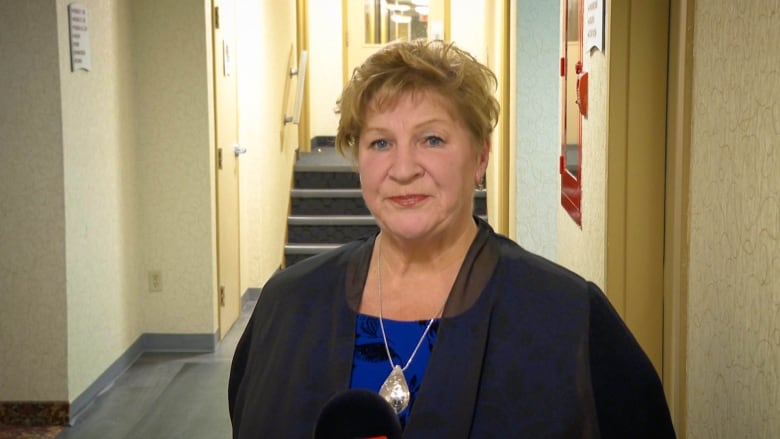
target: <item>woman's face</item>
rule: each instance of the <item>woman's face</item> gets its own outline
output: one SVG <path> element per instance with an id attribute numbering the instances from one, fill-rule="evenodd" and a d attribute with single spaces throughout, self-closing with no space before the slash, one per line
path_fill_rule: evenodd
<path id="1" fill-rule="evenodd" d="M 377 111 L 370 106 L 365 121 L 365 127 L 360 134 L 358 148 L 358 167 L 364 199 L 383 232 L 401 240 L 416 241 L 451 238 L 473 226 L 473 190 L 485 172 L 490 145 L 485 145 L 478 157 L 475 151 L 475 140 L 462 121 L 453 118 L 445 105 L 445 101 L 437 93 L 403 94 L 395 106 Z"/>

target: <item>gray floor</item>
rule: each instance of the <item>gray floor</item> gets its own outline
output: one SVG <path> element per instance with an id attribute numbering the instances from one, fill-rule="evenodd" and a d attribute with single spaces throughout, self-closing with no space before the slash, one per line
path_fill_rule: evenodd
<path id="1" fill-rule="evenodd" d="M 240 318 L 212 354 L 144 354 L 108 389 L 97 398 L 76 421 L 74 426 L 66 428 L 56 439 L 185 439 L 228 439 L 232 436 L 227 406 L 227 383 L 230 364 L 237 341 L 244 329 L 256 302 L 246 302 Z"/>

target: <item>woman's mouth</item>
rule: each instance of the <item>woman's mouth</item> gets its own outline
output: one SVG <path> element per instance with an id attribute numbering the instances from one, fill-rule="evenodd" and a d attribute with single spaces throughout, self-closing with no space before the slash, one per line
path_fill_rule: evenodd
<path id="1" fill-rule="evenodd" d="M 428 198 L 426 195 L 414 194 L 409 195 L 394 196 L 389 198 L 394 204 L 404 207 L 412 207 L 422 202 Z"/>

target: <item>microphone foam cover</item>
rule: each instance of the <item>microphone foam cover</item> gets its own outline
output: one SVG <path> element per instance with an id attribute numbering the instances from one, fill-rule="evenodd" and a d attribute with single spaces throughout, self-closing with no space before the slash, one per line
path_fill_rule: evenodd
<path id="1" fill-rule="evenodd" d="M 400 439 L 402 431 L 399 419 L 393 408 L 378 394 L 366 389 L 351 389 L 335 395 L 323 406 L 315 426 L 314 439 L 349 439 L 385 437 L 389 439 Z"/>

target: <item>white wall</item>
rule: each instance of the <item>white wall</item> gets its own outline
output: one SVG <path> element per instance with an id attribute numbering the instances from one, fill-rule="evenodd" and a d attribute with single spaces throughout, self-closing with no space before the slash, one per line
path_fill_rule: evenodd
<path id="1" fill-rule="evenodd" d="M 88 11 L 93 70 L 70 72 L 66 0 L 32 1 L 0 4 L 2 75 L 0 83 L 0 206 L 2 210 L 0 234 L 0 397 L 4 401 L 73 401 L 144 333 L 214 334 L 217 328 L 214 185 L 214 143 L 210 0 L 82 0 Z M 241 260 L 244 285 L 260 286 L 281 261 L 291 167 L 297 143 L 296 126 L 282 127 L 282 85 L 289 70 L 288 56 L 295 41 L 295 6 L 281 8 L 273 1 L 241 2 L 247 33 L 241 44 L 246 55 L 239 75 L 246 92 L 241 97 L 244 111 L 240 121 L 250 158 L 242 170 L 242 228 L 247 258 Z M 151 293 L 147 287 L 147 271 L 153 269 L 163 272 L 163 292 Z"/>
<path id="2" fill-rule="evenodd" d="M 67 2 L 57 1 L 61 89 L 66 227 L 65 231 L 67 266 L 67 316 L 68 386 L 70 400 L 74 399 L 140 335 L 140 274 L 138 270 L 138 195 L 133 184 L 136 180 L 136 154 L 132 62 L 128 55 L 131 51 L 130 13 L 127 2 L 110 2 L 88 1 L 83 3 L 89 10 L 89 35 L 92 57 L 92 70 L 71 72 L 68 39 Z"/>
<path id="3" fill-rule="evenodd" d="M 248 152 L 240 158 L 241 293 L 248 288 L 259 288 L 280 266 L 283 255 L 294 152 L 298 148 L 297 125 L 282 123 L 285 101 L 289 104 L 288 111 L 292 110 L 291 99 L 295 91 L 295 80 L 291 81 L 290 96 L 284 97 L 285 83 L 288 79 L 290 66 L 297 66 L 296 22 L 295 3 L 269 0 L 238 1 L 238 39 L 236 55 L 239 93 L 239 141 Z M 319 80 L 307 75 L 311 85 L 318 84 Z M 288 64 L 291 52 L 293 56 L 292 64 Z"/>
<path id="4" fill-rule="evenodd" d="M 778 67 L 780 31 L 780 3 L 760 0 L 739 2 L 696 2 L 693 49 L 690 203 L 690 249 L 688 315 L 688 437 L 692 439 L 720 437 L 780 437 L 780 172 L 780 71 Z"/>
<path id="5" fill-rule="evenodd" d="M 311 137 L 322 136 L 335 136 L 338 125 L 338 115 L 333 112 L 334 107 L 343 87 L 342 64 L 342 49 L 341 30 L 343 25 L 342 21 L 341 0 L 308 0 L 309 26 L 309 67 L 308 76 L 310 108 L 310 125 Z"/>
<path id="6" fill-rule="evenodd" d="M 210 0 L 133 0 L 131 4 L 132 18 L 135 109 L 136 151 L 140 213 L 139 221 L 142 250 L 139 261 L 144 331 L 152 333 L 215 333 L 217 325 L 216 318 L 214 183 L 214 137 L 212 124 L 213 104 L 210 47 Z M 146 287 L 147 270 L 161 270 L 164 291 L 151 294 Z"/>
<path id="7" fill-rule="evenodd" d="M 89 12 L 89 31 L 92 54 L 92 71 L 70 71 L 66 0 L 3 3 L 0 24 L 9 33 L 0 44 L 3 58 L 2 103 L 2 156 L 0 162 L 2 220 L 0 317 L 2 350 L 0 397 L 4 401 L 73 401 L 144 333 L 216 333 L 213 189 L 213 147 L 208 4 L 205 0 L 167 1 L 137 0 L 82 0 Z M 146 270 L 151 268 L 163 270 L 164 291 L 156 294 L 146 291 Z"/>
<path id="8" fill-rule="evenodd" d="M 450 25 L 451 33 L 450 40 L 459 47 L 467 51 L 483 63 L 487 63 L 487 38 L 485 24 L 487 19 L 486 14 L 486 7 L 485 0 L 450 0 Z"/>
<path id="9" fill-rule="evenodd" d="M 212 134 L 210 123 L 208 32 L 204 0 L 190 0 L 186 8 L 180 1 L 83 1 L 89 12 L 92 71 L 69 72 L 67 1 L 57 0 L 62 91 L 67 258 L 69 399 L 75 399 L 144 333 L 214 333 L 216 329 L 213 257 L 212 178 Z M 162 270 L 163 292 L 148 292 L 146 277 L 148 269 Z"/>
<path id="10" fill-rule="evenodd" d="M 62 131 L 59 81 L 60 77 L 57 38 L 57 15 L 53 4 L 47 0 L 15 1 L 12 7 L 0 6 L 0 28 L 3 34 L 0 43 L 0 176 L 0 401 L 26 401 L 30 400 L 63 401 L 68 397 L 67 368 L 66 286 L 65 221 Z"/>

